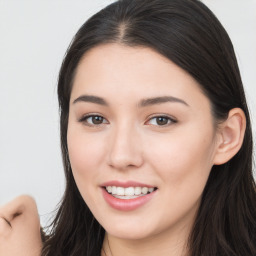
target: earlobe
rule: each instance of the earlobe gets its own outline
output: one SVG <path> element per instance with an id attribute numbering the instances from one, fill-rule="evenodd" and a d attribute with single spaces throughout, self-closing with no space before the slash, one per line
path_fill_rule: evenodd
<path id="1" fill-rule="evenodd" d="M 246 118 L 244 113 L 242 109 L 238 108 L 233 108 L 235 109 L 230 110 L 228 118 L 220 125 L 219 131 L 218 133 L 219 139 L 216 146 L 216 151 L 214 159 L 214 164 L 216 165 L 220 165 L 225 163 L 229 161 L 240 149 L 242 145 L 244 137 L 246 125 Z"/>

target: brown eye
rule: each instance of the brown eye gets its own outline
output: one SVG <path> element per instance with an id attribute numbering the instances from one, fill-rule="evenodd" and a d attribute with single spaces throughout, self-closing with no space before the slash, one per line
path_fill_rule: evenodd
<path id="1" fill-rule="evenodd" d="M 156 123 L 159 125 L 164 125 L 168 124 L 169 119 L 165 117 L 157 117 L 156 119 Z"/>
<path id="2" fill-rule="evenodd" d="M 91 119 L 92 123 L 95 124 L 99 124 L 103 123 L 103 119 L 104 121 L 103 117 L 99 116 L 92 116 Z"/>
<path id="3" fill-rule="evenodd" d="M 81 122 L 87 125 L 91 126 L 96 125 L 96 126 L 99 125 L 103 124 L 108 123 L 106 119 L 104 117 L 97 115 L 87 115 L 89 116 L 85 116 L 79 120 Z"/>
<path id="4" fill-rule="evenodd" d="M 177 122 L 177 121 L 172 118 L 168 116 L 156 116 L 152 118 L 147 122 L 147 123 L 151 125 L 158 126 L 167 126 Z"/>

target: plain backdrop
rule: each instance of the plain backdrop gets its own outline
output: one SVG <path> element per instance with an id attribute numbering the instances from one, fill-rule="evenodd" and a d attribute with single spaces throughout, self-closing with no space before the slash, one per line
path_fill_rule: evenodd
<path id="1" fill-rule="evenodd" d="M 94 13 L 113 1 L 107 0 L 8 0 L 0 0 L 0 205 L 5 203 L 14 197 L 21 194 L 30 194 L 36 199 L 42 223 L 45 225 L 62 196 L 64 189 L 64 177 L 60 152 L 59 135 L 59 121 L 56 88 L 58 72 L 65 52 L 72 38 L 80 26 Z M 220 20 L 228 32 L 234 45 L 239 63 L 253 121 L 253 131 L 255 139 L 256 112 L 256 0 L 205 0 L 205 2 Z"/>

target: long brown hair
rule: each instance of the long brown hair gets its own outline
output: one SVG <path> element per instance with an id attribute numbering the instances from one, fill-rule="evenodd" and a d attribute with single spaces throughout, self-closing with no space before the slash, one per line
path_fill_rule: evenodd
<path id="1" fill-rule="evenodd" d="M 115 42 L 129 46 L 141 46 L 150 47 L 166 57 L 186 71 L 199 82 L 202 90 L 211 102 L 212 113 L 216 121 L 224 120 L 231 109 L 237 107 L 242 109 L 245 113 L 247 125 L 243 144 L 239 152 L 227 163 L 212 168 L 209 178 L 203 193 L 200 207 L 188 242 L 191 256 L 249 256 L 256 255 L 256 200 L 255 183 L 252 172 L 252 134 L 249 115 L 239 70 L 232 44 L 225 30 L 211 11 L 202 2 L 195 0 L 120 0 L 108 6 L 93 16 L 79 29 L 67 51 L 59 74 L 58 89 L 60 112 L 61 145 L 66 181 L 66 189 L 51 228 L 51 232 L 44 245 L 42 256 L 96 256 L 100 254 L 105 231 L 93 216 L 80 194 L 75 183 L 69 161 L 67 146 L 67 131 L 70 95 L 77 66 L 86 51 L 98 45 Z"/>

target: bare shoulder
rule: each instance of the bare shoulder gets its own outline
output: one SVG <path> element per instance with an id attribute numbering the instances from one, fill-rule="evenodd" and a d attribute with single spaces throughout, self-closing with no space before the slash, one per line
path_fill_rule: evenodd
<path id="1" fill-rule="evenodd" d="M 26 195 L 21 195 L 4 205 L 0 207 L 0 255 L 13 256 L 13 255 L 26 256 L 38 256 L 41 254 L 41 250 L 42 244 L 40 230 L 40 221 L 37 208 L 36 202 L 32 196 Z"/>

